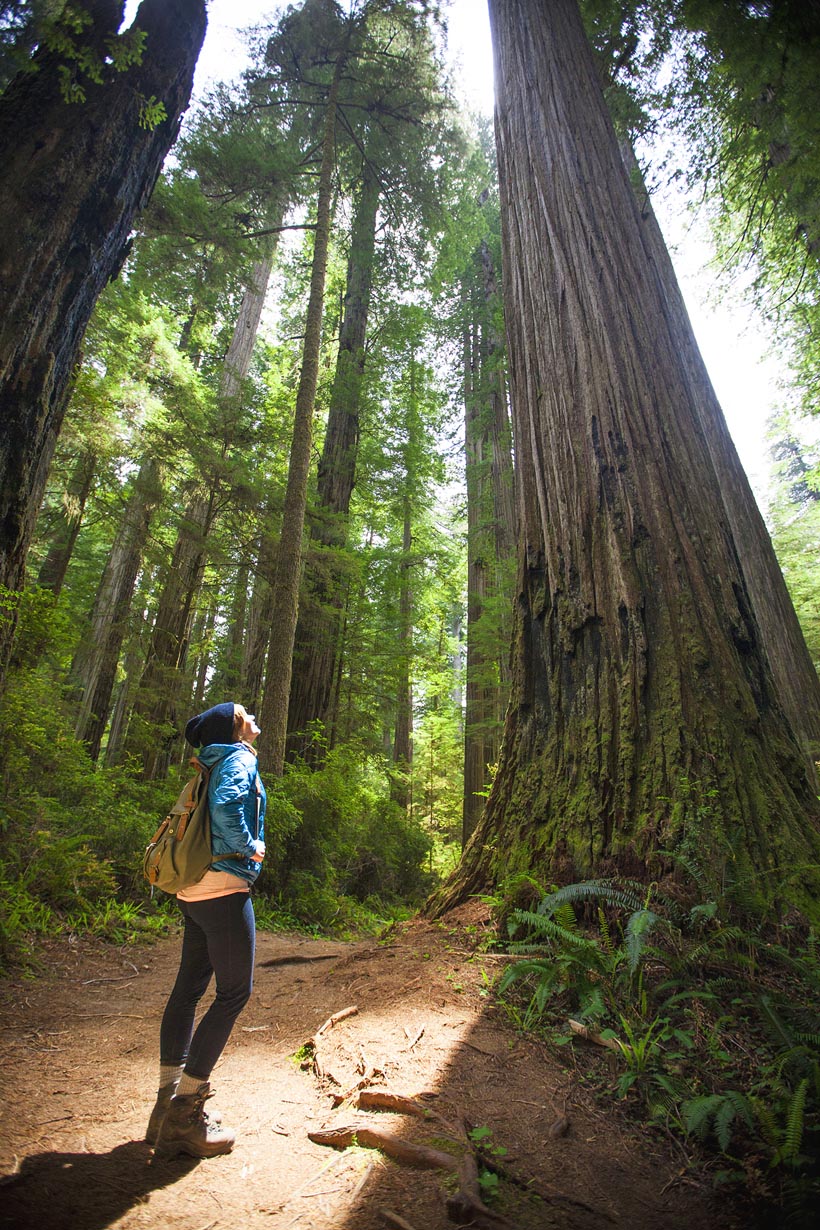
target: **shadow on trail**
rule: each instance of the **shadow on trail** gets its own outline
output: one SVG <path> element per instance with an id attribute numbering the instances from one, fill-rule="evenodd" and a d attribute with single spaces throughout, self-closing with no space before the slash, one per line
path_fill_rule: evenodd
<path id="1" fill-rule="evenodd" d="M 104 1153 L 43 1152 L 26 1157 L 19 1173 L 4 1183 L 0 1195 L 0 1227 L 30 1230 L 32 1223 L 32 1192 L 36 1191 L 36 1207 L 48 1208 L 48 1219 L 40 1224 L 50 1230 L 76 1230 L 80 1224 L 84 1230 L 103 1230 L 145 1199 L 151 1192 L 170 1186 L 187 1176 L 199 1163 L 195 1158 L 181 1158 L 159 1163 L 152 1158 L 150 1147 L 142 1141 L 130 1141 Z"/>
<path id="2" fill-rule="evenodd" d="M 450 1166 L 425 1170 L 387 1159 L 370 1147 L 377 1131 L 459 1157 L 470 1152 L 476 1130 L 502 1171 L 496 1183 L 490 1171 L 476 1177 L 485 1184 L 478 1197 L 491 1208 L 477 1217 L 450 1210 L 454 1220 L 487 1230 L 613 1230 L 613 1226 L 641 1230 L 726 1230 L 735 1224 L 727 1207 L 717 1208 L 711 1193 L 687 1178 L 685 1156 L 662 1137 L 627 1125 L 583 1091 L 577 1072 L 555 1060 L 541 1044 L 514 1031 L 488 1000 L 487 988 L 501 967 L 491 956 L 483 957 L 456 927 L 414 921 L 397 945 L 357 953 L 339 962 L 317 986 L 304 985 L 316 1013 L 358 1005 L 335 1024 L 328 1021 L 314 1040 L 324 1107 L 320 1131 L 336 1130 L 356 1147 L 337 1152 L 325 1146 L 281 1207 L 281 1225 L 316 1230 L 382 1230 L 386 1224 L 416 1230 L 449 1230 L 448 1205 L 462 1185 Z M 359 1085 L 410 1097 L 418 1108 L 412 1114 L 385 1107 L 364 1111 L 343 1095 Z M 580 1059 L 580 1067 L 608 1061 L 593 1051 Z M 328 1094 L 337 1092 L 340 1105 L 330 1110 Z"/>

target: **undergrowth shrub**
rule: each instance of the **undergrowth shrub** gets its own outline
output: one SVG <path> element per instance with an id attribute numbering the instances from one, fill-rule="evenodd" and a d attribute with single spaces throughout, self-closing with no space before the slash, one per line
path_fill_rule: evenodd
<path id="1" fill-rule="evenodd" d="M 807 922 L 770 899 L 761 913 L 762 895 L 747 891 L 731 858 L 713 875 L 702 869 L 705 847 L 698 853 L 690 846 L 684 853 L 690 874 L 686 893 L 678 877 L 664 884 L 605 879 L 552 888 L 531 908 L 515 908 L 506 918 L 511 950 L 517 958 L 500 979 L 499 992 L 508 1012 L 523 1029 L 540 1028 L 558 1045 L 569 1046 L 593 1083 L 610 1090 L 649 1123 L 673 1131 L 711 1152 L 718 1180 L 737 1183 L 762 1202 L 782 1209 L 782 1226 L 813 1224 L 820 1188 L 820 1031 L 816 1009 L 820 992 L 820 954 L 817 937 Z M 589 1037 L 616 1051 L 620 1061 L 613 1077 Z M 503 910 L 503 896 L 488 900 Z M 708 897 L 695 896 L 694 888 L 708 890 Z"/>
<path id="2" fill-rule="evenodd" d="M 22 595 L 14 661 L 0 708 L 2 798 L 0 820 L 0 965 L 31 960 L 38 936 L 80 929 L 122 942 L 167 927 L 174 913 L 164 893 L 151 894 L 142 877 L 141 862 L 144 846 L 180 790 L 187 772 L 174 771 L 165 782 L 142 783 L 128 764 L 111 768 L 94 764 L 73 731 L 76 712 L 69 687 L 63 693 L 54 681 L 66 678 L 75 633 L 51 595 L 35 590 Z M 318 769 L 301 762 L 288 766 L 282 779 L 267 782 L 266 838 L 268 853 L 258 884 L 257 913 L 261 922 L 345 935 L 378 930 L 388 920 L 424 898 L 435 879 L 429 867 L 430 839 L 420 826 L 390 800 L 387 767 L 352 745 L 328 751 Z"/>
<path id="3" fill-rule="evenodd" d="M 429 835 L 389 798 L 389 781 L 382 763 L 365 757 L 356 745 L 343 745 L 328 751 L 317 769 L 300 760 L 286 766 L 284 778 L 269 791 L 269 817 L 275 817 L 271 828 L 277 832 L 272 858 L 270 848 L 260 881 L 260 892 L 268 892 L 303 925 L 322 930 L 344 933 L 376 929 L 407 906 L 422 901 L 434 881 L 427 865 L 431 843 Z"/>

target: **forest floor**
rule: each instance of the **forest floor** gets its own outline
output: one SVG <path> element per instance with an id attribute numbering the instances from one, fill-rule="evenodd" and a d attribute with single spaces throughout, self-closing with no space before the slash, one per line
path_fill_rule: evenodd
<path id="1" fill-rule="evenodd" d="M 434 923 L 419 919 L 402 924 L 380 941 L 344 943 L 260 932 L 255 991 L 212 1078 L 215 1106 L 238 1137 L 232 1154 L 205 1161 L 155 1159 L 142 1137 L 156 1090 L 158 1022 L 176 970 L 180 942 L 174 937 L 149 946 L 118 948 L 85 939 L 52 941 L 37 976 L 0 983 L 0 1227 L 37 1227 L 41 1230 L 172 1227 L 188 1230 L 379 1230 L 404 1223 L 415 1230 L 450 1228 L 445 1205 L 462 1181 L 448 1170 L 414 1168 L 361 1145 L 367 1128 L 456 1157 L 465 1128 L 490 1128 L 489 1146 L 506 1148 L 502 1164 L 508 1173 L 530 1183 L 530 1192 L 503 1176 L 482 1224 L 514 1225 L 519 1230 L 625 1228 L 632 1230 L 728 1230 L 749 1222 L 726 1199 L 718 1200 L 677 1143 L 633 1125 L 611 1102 L 599 1102 L 584 1086 L 570 1054 L 562 1065 L 537 1041 L 517 1033 L 486 992 L 502 961 L 482 950 L 489 922 L 482 906 L 469 904 Z M 403 1095 L 428 1109 L 427 1119 L 386 1109 L 334 1107 L 332 1098 L 365 1081 L 370 1091 Z M 308 1138 L 322 1128 L 358 1127 L 358 1143 L 342 1152 Z M 350 1007 L 357 1010 L 329 1026 L 315 1044 L 315 1067 L 305 1047 L 328 1019 Z"/>

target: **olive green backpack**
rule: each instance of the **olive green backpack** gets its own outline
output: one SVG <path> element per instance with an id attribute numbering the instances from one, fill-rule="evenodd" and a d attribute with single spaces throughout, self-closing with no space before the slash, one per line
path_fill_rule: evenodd
<path id="1" fill-rule="evenodd" d="M 211 828 L 208 801 L 208 789 L 210 770 L 195 757 L 190 762 L 198 771 L 186 784 L 173 807 L 163 820 L 146 849 L 143 859 L 143 874 L 150 884 L 172 894 L 198 882 L 210 867 L 213 860 L 211 845 Z"/>

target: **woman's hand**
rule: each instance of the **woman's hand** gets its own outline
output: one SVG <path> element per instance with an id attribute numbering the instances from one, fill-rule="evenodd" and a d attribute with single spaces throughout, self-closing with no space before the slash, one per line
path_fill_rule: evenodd
<path id="1" fill-rule="evenodd" d="M 251 856 L 251 860 L 261 863 L 265 857 L 266 849 L 264 842 L 260 842 L 257 851 Z"/>

